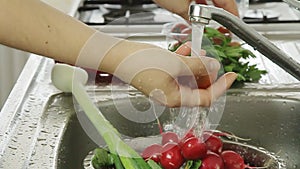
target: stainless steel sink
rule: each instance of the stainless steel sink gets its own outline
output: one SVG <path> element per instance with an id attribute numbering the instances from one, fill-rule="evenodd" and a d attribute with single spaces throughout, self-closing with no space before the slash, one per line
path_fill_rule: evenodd
<path id="1" fill-rule="evenodd" d="M 42 168 L 53 169 L 81 169 L 85 156 L 97 146 L 84 131 L 78 120 L 75 111 L 83 112 L 74 108 L 74 102 L 70 94 L 63 94 L 52 85 L 50 75 L 51 69 L 54 64 L 53 60 L 33 55 L 29 59 L 15 87 L 0 114 L 0 168 L 7 169 L 13 168 L 17 169 L 22 168 L 38 169 Z M 227 94 L 226 107 L 218 129 L 232 132 L 238 136 L 251 139 L 248 144 L 264 148 L 277 154 L 285 160 L 288 168 L 300 168 L 300 84 L 284 72 L 278 70 L 274 64 L 264 60 L 262 56 L 258 58 L 260 65 L 265 67 L 269 72 L 263 83 L 250 85 L 237 89 L 230 89 Z M 132 123 L 118 114 L 112 101 L 109 87 L 102 87 L 88 86 L 95 90 L 96 103 L 104 115 L 123 133 L 130 136 L 145 136 L 154 134 L 158 132 L 156 122 L 150 122 L 143 125 Z M 121 87 L 115 93 L 118 97 L 117 101 L 122 105 L 125 112 L 132 113 L 124 101 L 125 96 L 130 96 L 133 105 L 138 109 L 147 109 L 149 102 L 136 90 L 128 91 Z M 129 38 L 138 41 L 145 41 L 162 46 L 166 45 L 164 36 L 142 37 Z M 283 37 L 289 38 L 289 32 L 272 35 L 267 30 L 264 35 L 274 37 L 274 41 L 278 43 L 282 41 L 287 43 L 290 39 L 284 41 Z M 299 41 L 296 41 L 294 48 L 284 44 L 283 48 L 297 56 L 299 52 L 298 47 Z M 169 111 L 168 108 L 160 118 L 163 122 L 169 118 Z M 299 39 L 298 29 L 295 37 L 294 33 L 292 40 Z M 103 143 L 102 139 L 98 136 L 97 143 Z"/>
<path id="2" fill-rule="evenodd" d="M 71 95 L 62 93 L 54 88 L 50 80 L 51 64 L 52 66 L 54 61 L 38 57 L 30 57 L 27 67 L 13 91 L 11 96 L 1 111 L 0 116 L 1 121 L 0 126 L 0 168 L 6 169 L 15 168 L 24 168 L 37 169 L 41 168 L 56 169 L 82 168 L 83 160 L 87 154 L 97 146 L 87 135 L 81 126 L 76 115 L 82 111 L 78 108 L 74 109 L 74 102 Z M 227 98 L 225 110 L 218 129 L 232 132 L 237 135 L 244 138 L 251 138 L 248 144 L 259 147 L 263 147 L 272 152 L 276 153 L 285 160 L 289 168 L 300 168 L 300 83 L 292 83 L 288 85 L 279 84 L 267 85 L 258 84 L 248 85 L 239 89 L 230 89 L 227 94 Z M 87 89 L 97 101 L 96 104 L 107 117 L 121 132 L 130 136 L 144 136 L 158 133 L 155 122 L 150 122 L 143 125 L 132 123 L 118 115 L 112 100 L 110 86 L 98 87 L 90 85 Z M 122 105 L 123 112 L 132 113 L 136 113 L 128 110 L 129 106 L 123 101 L 129 96 L 132 103 L 139 110 L 146 109 L 149 107 L 149 103 L 140 93 L 135 90 L 128 91 L 126 87 L 120 87 L 114 90 L 115 101 Z M 160 117 L 161 121 L 165 121 L 170 117 L 167 108 L 164 114 Z M 99 137 L 97 143 L 104 143 Z"/>
<path id="3" fill-rule="evenodd" d="M 264 148 L 280 156 L 287 164 L 287 168 L 299 168 L 300 164 L 300 97 L 299 89 L 295 88 L 267 89 L 269 88 L 253 90 L 251 87 L 247 89 L 231 89 L 228 93 L 225 110 L 218 129 L 231 132 L 243 138 L 251 138 L 248 144 Z M 70 168 L 82 168 L 83 160 L 87 153 L 98 146 L 86 135 L 74 112 L 66 123 L 66 128 L 60 139 L 61 139 L 56 157 L 57 168 L 61 169 Z M 129 121 L 119 114 L 114 105 L 116 103 L 106 94 L 110 91 L 97 91 L 96 93 L 103 101 L 98 102 L 99 107 L 102 112 L 120 132 L 128 136 L 137 137 L 158 134 L 158 129 L 155 121 L 144 124 L 140 124 Z M 133 106 L 140 110 L 149 108 L 149 102 L 136 92 L 132 91 L 130 93 Z M 69 102 L 73 99 L 70 95 L 59 94 L 52 97 L 48 103 L 50 108 L 58 98 Z M 115 101 L 122 105 L 122 108 L 129 113 L 133 113 L 125 103 L 127 95 L 123 95 L 124 97 L 120 97 Z M 169 109 L 166 109 L 160 118 L 162 122 L 166 121 L 170 119 L 169 113 Z M 68 104 L 69 108 L 74 110 L 72 104 Z M 99 138 L 98 144 L 103 144 L 103 141 Z M 66 106 L 66 102 L 62 102 L 62 105 Z M 103 96 L 101 98 L 100 92 Z"/>

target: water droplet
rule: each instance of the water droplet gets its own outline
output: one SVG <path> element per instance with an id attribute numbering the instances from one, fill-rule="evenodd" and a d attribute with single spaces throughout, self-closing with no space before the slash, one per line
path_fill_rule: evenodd
<path id="1" fill-rule="evenodd" d="M 8 148 L 15 150 L 18 148 L 11 145 L 9 145 Z"/>
<path id="2" fill-rule="evenodd" d="M 136 93 L 132 92 L 130 92 L 129 95 L 132 96 L 136 96 Z"/>
<path id="3" fill-rule="evenodd" d="M 45 138 L 38 137 L 37 140 L 38 141 L 45 141 L 47 139 Z"/>

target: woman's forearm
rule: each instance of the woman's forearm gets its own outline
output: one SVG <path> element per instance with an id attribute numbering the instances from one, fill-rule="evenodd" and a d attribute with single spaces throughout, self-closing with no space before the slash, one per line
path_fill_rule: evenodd
<path id="1" fill-rule="evenodd" d="M 2 0 L 0 3 L 0 42 L 5 45 L 45 56 L 64 62 L 71 63 L 75 63 L 76 57 L 85 42 L 95 31 L 69 16 L 49 6 L 38 0 Z"/>
<path id="2" fill-rule="evenodd" d="M 97 46 L 90 50 L 96 50 L 96 52 L 92 51 L 92 53 L 99 53 L 99 57 L 105 53 L 105 57 L 95 60 L 83 58 L 84 62 L 84 66 L 94 65 L 95 62 L 101 60 L 97 68 L 97 69 L 112 73 L 118 65 L 124 58 L 140 49 L 151 48 L 154 46 L 118 39 L 102 33 L 95 34 L 96 30 L 91 28 L 77 20 L 49 6 L 38 0 L 2 0 L 0 3 L 0 22 L 2 26 L 0 26 L 0 43 L 15 48 L 55 59 L 55 60 L 75 65 L 82 66 L 78 57 L 86 44 L 93 35 L 97 36 Z M 118 41 L 113 45 L 106 45 L 107 41 Z"/>

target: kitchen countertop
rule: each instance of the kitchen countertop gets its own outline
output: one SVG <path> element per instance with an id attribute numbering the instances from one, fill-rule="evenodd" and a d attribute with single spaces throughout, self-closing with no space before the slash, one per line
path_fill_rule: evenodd
<path id="1" fill-rule="evenodd" d="M 43 168 L 54 168 L 54 162 L 42 161 L 35 163 L 39 159 L 36 159 L 35 153 L 38 142 L 45 140 L 41 136 L 37 134 L 42 127 L 40 122 L 42 119 L 43 114 L 41 113 L 45 107 L 50 97 L 55 94 L 60 92 L 52 84 L 50 79 L 51 75 L 51 69 L 54 64 L 54 60 L 32 54 L 28 60 L 22 72 L 7 101 L 4 105 L 0 114 L 1 123 L 0 124 L 0 169 L 13 164 L 14 166 L 10 168 L 39 168 L 43 165 Z M 44 2 L 48 3 L 69 15 L 74 16 L 81 0 L 44 0 Z M 292 39 L 277 39 L 273 40 L 279 45 L 283 45 L 286 50 L 291 51 L 289 47 L 284 46 L 288 44 L 295 45 L 295 51 L 298 50 L 297 44 L 299 48 L 300 33 L 299 32 L 292 38 L 299 38 L 299 40 Z M 161 39 L 156 39 L 159 37 L 152 37 L 148 39 L 141 39 L 146 37 L 137 37 L 137 39 L 133 38 L 134 40 L 157 43 L 161 43 Z M 275 32 L 269 30 L 261 33 L 272 38 L 271 34 Z M 43 154 L 54 160 L 53 154 L 50 150 L 49 154 Z M 277 29 L 276 38 L 281 37 Z M 13 140 L 19 140 L 21 137 L 22 143 Z M 295 83 L 295 81 L 291 79 L 290 83 Z M 27 159 L 30 155 L 31 159 Z M 281 85 L 277 83 L 276 86 Z"/>
<path id="2" fill-rule="evenodd" d="M 0 126 L 0 168 L 16 168 L 14 169 L 23 168 L 41 168 L 41 162 L 37 167 L 30 161 L 33 159 L 28 159 L 29 156 L 34 153 L 34 149 L 29 147 L 33 147 L 32 140 L 37 140 L 35 133 L 39 127 L 40 113 L 49 98 L 50 95 L 58 92 L 51 83 L 50 76 L 51 69 L 54 64 L 54 60 L 33 54 L 31 54 L 22 71 L 14 87 L 4 105 L 0 113 L 0 117 L 1 121 Z M 75 16 L 78 6 L 81 2 L 81 0 L 42 0 L 46 3 L 71 16 Z M 22 137 L 23 143 L 16 142 L 17 136 Z M 53 164 L 45 164 L 43 168 L 51 168 Z M 26 126 L 25 123 L 32 123 Z M 19 128 L 25 129 L 20 131 Z M 24 149 L 30 150 L 28 152 Z"/>

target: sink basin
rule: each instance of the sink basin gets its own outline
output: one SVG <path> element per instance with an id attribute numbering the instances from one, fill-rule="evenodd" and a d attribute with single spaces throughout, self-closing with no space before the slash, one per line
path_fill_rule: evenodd
<path id="1" fill-rule="evenodd" d="M 37 169 L 41 168 L 54 169 L 83 169 L 83 161 L 88 153 L 100 144 L 104 144 L 102 138 L 98 137 L 92 140 L 85 132 L 86 127 L 82 127 L 79 121 L 83 119 L 82 112 L 70 94 L 61 93 L 51 84 L 50 77 L 51 67 L 47 66 L 38 66 L 41 64 L 29 64 L 31 69 L 26 69 L 26 71 L 20 80 L 7 104 L 1 111 L 0 116 L 1 121 L 0 126 L 0 168 L 24 168 Z M 293 84 L 281 85 L 276 84 L 268 85 L 256 84 L 248 85 L 238 89 L 230 89 L 227 94 L 225 109 L 221 120 L 217 129 L 231 132 L 240 137 L 245 138 L 252 138 L 247 143 L 256 147 L 261 147 L 280 156 L 287 164 L 287 168 L 300 168 L 300 112 L 300 83 L 291 83 Z M 119 102 L 119 106 L 128 116 L 138 112 L 131 110 L 127 100 L 138 110 L 147 110 L 150 106 L 149 101 L 140 93 L 134 89 L 122 86 L 117 87 L 112 90 L 111 86 L 92 86 L 87 86 L 87 90 L 101 111 L 124 136 L 131 137 L 154 135 L 159 132 L 156 122 L 150 121 L 143 124 L 137 123 L 133 123 L 119 114 L 114 104 Z M 53 65 L 52 60 L 45 59 L 38 57 L 29 59 L 30 63 L 40 62 L 44 65 Z M 163 113 L 159 116 L 162 123 L 170 118 L 169 113 L 170 109 L 164 109 Z M 35 74 L 35 72 L 45 72 L 43 73 Z M 76 116 L 81 115 L 82 119 Z"/>
<path id="2" fill-rule="evenodd" d="M 247 143 L 258 147 L 262 147 L 269 151 L 273 152 L 287 162 L 287 168 L 299 168 L 300 164 L 300 121 L 300 103 L 299 90 L 282 88 L 272 89 L 267 88 L 254 90 L 251 87 L 247 89 L 235 89 L 229 90 L 226 100 L 225 110 L 219 125 L 217 129 L 231 132 L 238 136 L 245 138 L 252 138 Z M 142 124 L 133 122 L 120 115 L 117 110 L 116 104 L 122 107 L 123 112 L 134 113 L 126 101 L 129 95 L 132 105 L 139 110 L 145 110 L 149 108 L 149 101 L 136 91 L 127 92 L 128 95 L 124 94 L 113 101 L 109 95 L 109 91 L 96 91 L 96 97 L 99 97 L 101 101 L 97 102 L 100 110 L 115 127 L 123 134 L 130 137 L 138 137 L 158 134 L 158 130 L 156 121 L 149 122 Z M 61 137 L 56 158 L 56 165 L 58 169 L 73 168 L 83 168 L 83 160 L 90 151 L 97 147 L 97 144 L 89 138 L 82 127 L 74 111 L 67 121 L 65 130 Z M 53 96 L 49 101 L 50 108 L 57 98 L 65 100 L 73 100 L 70 95 L 59 94 Z M 161 123 L 170 120 L 170 109 L 165 109 L 160 117 Z M 95 138 L 98 144 L 103 144 L 102 138 Z M 74 110 L 70 104 L 69 108 Z"/>

